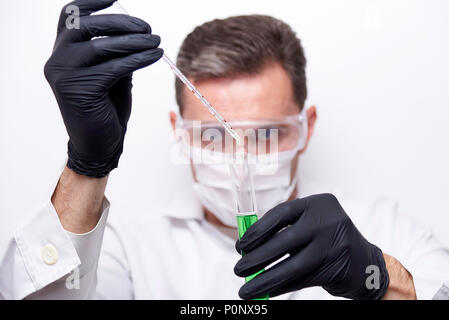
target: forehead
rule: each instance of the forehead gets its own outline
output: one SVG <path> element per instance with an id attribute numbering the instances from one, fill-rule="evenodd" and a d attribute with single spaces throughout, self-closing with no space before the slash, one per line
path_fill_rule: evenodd
<path id="1" fill-rule="evenodd" d="M 261 72 L 254 75 L 243 75 L 232 78 L 226 78 L 210 79 L 194 82 L 195 85 L 199 90 L 214 107 L 227 121 L 250 119 L 268 119 L 277 118 L 298 113 L 300 107 L 295 103 L 292 83 L 287 73 L 281 65 L 277 63 L 273 63 L 264 67 Z M 183 93 L 184 103 L 183 116 L 185 119 L 209 121 L 214 120 L 214 118 L 196 97 L 185 88 Z"/>

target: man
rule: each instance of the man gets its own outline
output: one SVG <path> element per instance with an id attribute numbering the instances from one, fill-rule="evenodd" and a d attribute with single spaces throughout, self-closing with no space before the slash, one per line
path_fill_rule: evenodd
<path id="1" fill-rule="evenodd" d="M 261 213 L 268 211 L 237 243 L 229 174 L 222 171 L 224 164 L 191 163 L 194 182 L 193 188 L 182 188 L 165 208 L 142 208 L 141 216 L 130 218 L 126 215 L 108 217 L 109 203 L 104 194 L 109 172 L 118 166 L 131 109 L 131 77 L 133 72 L 157 61 L 164 52 L 158 48 L 160 41 L 146 22 L 133 17 L 90 14 L 111 5 L 114 0 L 80 0 L 73 3 L 80 11 L 80 29 L 67 29 L 68 14 L 62 10 L 54 51 L 45 68 L 45 74 L 54 92 L 69 136 L 67 165 L 48 204 L 17 230 L 2 261 L 0 272 L 0 294 L 6 299 L 79 299 L 94 298 L 117 299 L 189 299 L 256 298 L 268 295 L 289 299 L 306 299 L 340 297 L 355 299 L 402 299 L 431 298 L 449 276 L 449 252 L 427 232 L 395 211 L 395 204 L 383 199 L 368 203 L 363 199 L 343 199 L 296 182 L 298 158 L 305 151 L 312 136 L 317 115 L 315 107 L 305 108 L 306 90 L 305 59 L 301 45 L 289 26 L 278 20 L 265 16 L 243 16 L 209 22 L 197 28 L 185 39 L 178 57 L 179 67 L 235 128 L 266 129 L 277 128 L 276 174 L 264 175 L 260 166 L 255 163 L 254 186 Z M 219 132 L 220 127 L 196 98 L 177 81 L 176 91 L 181 117 L 170 115 L 173 128 L 191 132 L 197 119 Z M 269 268 L 243 286 L 243 278 L 264 268 Z M 211 141 L 215 147 L 222 143 L 214 137 Z M 271 135 L 264 139 L 271 148 Z"/>

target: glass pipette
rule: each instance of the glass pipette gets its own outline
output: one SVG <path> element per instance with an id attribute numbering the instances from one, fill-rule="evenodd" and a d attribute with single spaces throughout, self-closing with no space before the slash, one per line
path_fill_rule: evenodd
<path id="1" fill-rule="evenodd" d="M 226 121 L 223 117 L 200 92 L 177 67 L 164 53 L 162 58 L 168 65 L 174 73 L 189 89 L 203 104 L 215 118 L 225 129 L 236 141 L 239 145 L 241 142 L 240 137 L 235 130 L 233 130 L 230 124 L 226 122 Z M 122 5 L 116 0 L 115 4 L 118 9 L 124 14 L 129 15 Z"/>

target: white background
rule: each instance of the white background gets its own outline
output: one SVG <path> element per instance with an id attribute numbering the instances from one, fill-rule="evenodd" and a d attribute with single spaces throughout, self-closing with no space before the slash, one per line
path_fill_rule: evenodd
<path id="1" fill-rule="evenodd" d="M 173 59 L 184 37 L 197 25 L 214 18 L 240 14 L 259 13 L 273 15 L 291 24 L 303 42 L 308 60 L 309 105 L 314 104 L 318 106 L 319 120 L 311 146 L 302 162 L 302 169 L 308 176 L 340 186 L 346 190 L 356 190 L 378 195 L 387 195 L 398 200 L 402 209 L 432 229 L 449 246 L 449 169 L 448 137 L 449 132 L 449 0 L 317 1 L 243 1 L 239 0 L 213 1 L 152 1 L 122 0 L 122 4 L 131 13 L 148 21 L 163 40 L 162 46 Z M 46 60 L 51 53 L 58 15 L 65 1 L 47 0 L 30 0 L 12 1 L 0 0 L 0 7 L 0 183 L 0 255 L 18 223 L 46 200 L 65 158 L 67 137 L 55 100 L 42 72 Z M 189 177 L 185 168 L 173 168 L 167 160 L 171 144 L 168 117 L 169 110 L 175 109 L 173 77 L 166 65 L 162 62 L 136 73 L 134 83 L 134 105 L 124 152 L 119 169 L 113 172 L 108 189 L 108 195 L 119 214 L 152 214 L 138 211 L 144 203 L 160 201 L 177 185 Z"/>

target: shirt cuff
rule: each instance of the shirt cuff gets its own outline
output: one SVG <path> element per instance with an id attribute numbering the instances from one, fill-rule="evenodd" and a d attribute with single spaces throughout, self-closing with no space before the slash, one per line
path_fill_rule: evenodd
<path id="1" fill-rule="evenodd" d="M 63 277 L 79 267 L 79 274 L 81 278 L 95 269 L 98 262 L 103 235 L 105 228 L 110 205 L 106 197 L 103 203 L 101 218 L 94 229 L 87 233 L 83 234 L 76 234 L 69 232 L 64 229 L 54 208 L 50 200 L 45 207 L 15 231 L 14 236 L 18 251 L 28 276 L 33 286 L 17 283 L 12 284 L 17 289 L 22 288 L 32 292 L 23 292 L 14 294 L 15 298 L 22 298 L 34 292 L 39 290 Z"/>
<path id="2" fill-rule="evenodd" d="M 432 299 L 433 300 L 449 300 L 449 282 L 444 284 L 443 285 L 439 290 L 434 296 Z"/>

